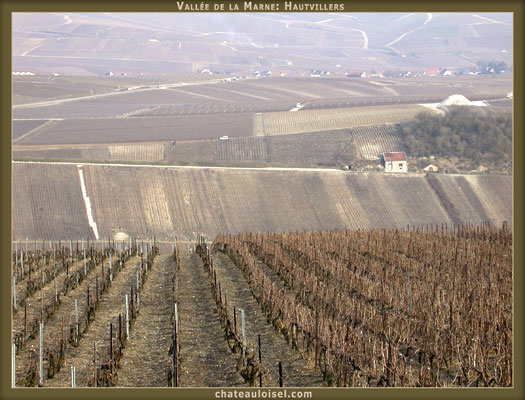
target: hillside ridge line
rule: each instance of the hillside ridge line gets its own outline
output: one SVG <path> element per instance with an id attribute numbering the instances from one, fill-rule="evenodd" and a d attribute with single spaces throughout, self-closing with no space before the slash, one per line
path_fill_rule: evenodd
<path id="1" fill-rule="evenodd" d="M 91 166 L 103 166 L 126 167 L 156 168 L 179 169 L 204 169 L 227 170 L 259 170 L 276 171 L 325 172 L 346 173 L 348 172 L 339 169 L 321 168 L 297 168 L 275 167 L 264 167 L 260 168 L 254 167 L 230 167 L 208 166 L 189 166 L 171 165 L 149 164 L 136 164 L 114 163 L 75 162 L 45 161 L 19 161 L 13 160 L 12 164 L 36 164 L 59 165 Z"/>
<path id="2" fill-rule="evenodd" d="M 12 164 L 32 164 L 55 165 L 93 166 L 133 167 L 145 168 L 172 169 L 190 169 L 231 170 L 275 171 L 314 172 L 341 173 L 349 175 L 364 175 L 377 174 L 395 177 L 424 177 L 430 174 L 423 172 L 405 172 L 401 173 L 387 172 L 356 172 L 332 168 L 310 168 L 288 167 L 239 167 L 217 166 L 201 166 L 179 165 L 145 164 L 108 163 L 63 161 L 32 161 L 12 160 Z M 508 176 L 512 177 L 512 175 L 489 174 L 487 175 L 460 173 L 447 173 L 446 176 Z"/>

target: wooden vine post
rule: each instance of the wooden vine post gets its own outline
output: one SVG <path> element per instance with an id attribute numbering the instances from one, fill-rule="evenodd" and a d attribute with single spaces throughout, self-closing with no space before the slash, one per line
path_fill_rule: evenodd
<path id="1" fill-rule="evenodd" d="M 71 366 L 71 386 L 72 388 L 76 387 L 76 373 L 75 366 Z"/>
<path id="2" fill-rule="evenodd" d="M 18 307 L 17 302 L 16 285 L 16 275 L 13 275 L 13 282 L 12 280 L 13 286 L 13 304 L 15 311 Z"/>
<path id="3" fill-rule="evenodd" d="M 241 319 L 242 339 L 242 355 L 243 359 L 245 358 L 246 354 L 246 348 L 245 329 L 245 316 L 244 309 L 241 309 Z"/>
<path id="4" fill-rule="evenodd" d="M 174 308 L 174 324 L 173 347 L 173 378 L 172 376 L 173 382 L 173 386 L 177 388 L 179 384 L 178 379 L 178 310 L 177 303 L 175 303 Z"/>
<path id="5" fill-rule="evenodd" d="M 23 343 L 25 344 L 27 333 L 27 303 L 28 302 L 24 303 L 24 326 Z"/>
<path id="6" fill-rule="evenodd" d="M 16 387 L 16 345 L 14 342 L 12 345 L 12 386 L 13 388 Z"/>
<path id="7" fill-rule="evenodd" d="M 126 319 L 126 338 L 129 338 L 129 306 L 128 295 L 126 292 L 125 297 L 125 301 Z"/>
<path id="8" fill-rule="evenodd" d="M 318 331 L 319 327 L 319 322 L 318 307 L 316 307 L 315 312 L 315 347 L 314 351 L 315 355 L 315 362 L 314 371 L 317 372 L 318 364 L 319 343 Z"/>
<path id="9" fill-rule="evenodd" d="M 262 356 L 261 341 L 261 337 L 259 333 L 258 335 L 258 352 L 259 364 L 261 368 L 261 370 L 259 374 L 259 383 L 260 387 L 263 387 L 262 374 Z"/>
<path id="10" fill-rule="evenodd" d="M 119 312 L 119 346 L 122 347 L 122 316 Z"/>
<path id="11" fill-rule="evenodd" d="M 39 346 L 39 383 L 42 387 L 44 378 L 43 375 L 43 331 L 44 327 L 42 321 L 40 324 Z"/>
<path id="12" fill-rule="evenodd" d="M 233 309 L 234 319 L 234 332 L 236 336 L 237 334 L 237 316 L 236 309 L 235 305 Z"/>
<path id="13" fill-rule="evenodd" d="M 97 374 L 96 357 L 96 343 L 94 340 L 94 347 L 93 345 L 94 351 L 94 355 L 93 360 L 94 360 L 93 364 L 94 372 L 94 387 L 97 387 Z"/>
<path id="14" fill-rule="evenodd" d="M 110 342 L 109 353 L 111 363 L 112 365 L 113 359 L 113 325 L 114 324 L 110 323 Z"/>
<path id="15" fill-rule="evenodd" d="M 78 304 L 77 299 L 75 299 L 74 305 L 74 309 L 75 327 L 75 344 L 78 344 L 79 336 L 79 323 Z"/>

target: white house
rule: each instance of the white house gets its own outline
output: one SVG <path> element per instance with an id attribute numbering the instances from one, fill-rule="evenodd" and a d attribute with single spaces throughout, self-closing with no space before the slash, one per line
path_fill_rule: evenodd
<path id="1" fill-rule="evenodd" d="M 403 152 L 388 152 L 383 154 L 383 158 L 384 166 L 386 172 L 408 172 L 406 154 Z"/>

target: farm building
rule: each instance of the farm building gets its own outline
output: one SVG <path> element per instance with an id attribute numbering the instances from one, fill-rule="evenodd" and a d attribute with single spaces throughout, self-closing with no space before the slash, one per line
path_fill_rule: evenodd
<path id="1" fill-rule="evenodd" d="M 383 154 L 383 159 L 385 171 L 390 172 L 407 172 L 407 160 L 405 152 L 388 152 Z"/>

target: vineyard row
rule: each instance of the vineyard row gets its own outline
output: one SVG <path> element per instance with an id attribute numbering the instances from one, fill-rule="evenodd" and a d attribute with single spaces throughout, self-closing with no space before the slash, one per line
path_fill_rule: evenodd
<path id="1" fill-rule="evenodd" d="M 329 382 L 342 386 L 510 386 L 512 382 L 512 296 L 511 234 L 507 227 L 496 229 L 485 226 L 480 228 L 440 229 L 424 232 L 398 230 L 323 232 L 307 233 L 218 235 L 212 249 L 225 252 L 246 274 L 256 296 L 271 319 L 300 350 L 312 354 Z M 283 284 L 282 289 L 269 279 L 261 263 L 279 276 Z"/>

